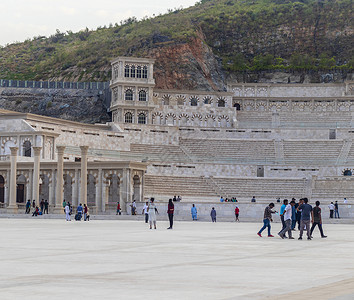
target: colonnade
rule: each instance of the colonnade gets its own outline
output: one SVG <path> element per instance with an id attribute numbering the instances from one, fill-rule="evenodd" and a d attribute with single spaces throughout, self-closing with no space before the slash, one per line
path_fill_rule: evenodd
<path id="1" fill-rule="evenodd" d="M 18 208 L 17 201 L 17 163 L 18 147 L 10 147 L 11 152 L 10 161 L 10 182 L 9 204 L 7 207 L 7 212 L 12 213 L 16 213 Z M 62 206 L 63 198 L 63 183 L 64 161 L 64 156 L 65 146 L 57 146 L 58 162 L 57 160 L 56 192 L 54 213 L 59 213 L 63 212 Z M 34 153 L 34 162 L 32 184 L 33 182 L 32 193 L 32 199 L 36 201 L 36 204 L 39 204 L 40 167 L 40 154 L 43 147 L 33 147 Z M 80 204 L 87 204 L 87 162 L 88 146 L 81 146 L 81 175 Z"/>

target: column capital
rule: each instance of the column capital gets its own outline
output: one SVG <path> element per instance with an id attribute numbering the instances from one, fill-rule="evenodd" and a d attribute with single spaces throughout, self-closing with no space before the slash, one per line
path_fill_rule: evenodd
<path id="1" fill-rule="evenodd" d="M 56 146 L 57 152 L 59 155 L 63 155 L 64 153 L 64 149 L 65 151 L 66 146 Z"/>
<path id="2" fill-rule="evenodd" d="M 90 146 L 80 146 L 82 156 L 83 155 L 87 155 L 89 147 Z"/>
<path id="3" fill-rule="evenodd" d="M 40 154 L 42 147 L 38 147 L 34 146 L 32 147 L 34 151 L 34 156 L 40 156 Z"/>
<path id="4" fill-rule="evenodd" d="M 17 156 L 18 148 L 19 147 L 10 147 L 11 152 L 11 156 Z"/>

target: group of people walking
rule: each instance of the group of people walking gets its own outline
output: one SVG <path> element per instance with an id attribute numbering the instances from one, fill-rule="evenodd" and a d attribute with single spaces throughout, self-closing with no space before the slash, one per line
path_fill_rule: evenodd
<path id="1" fill-rule="evenodd" d="M 299 240 L 302 240 L 304 230 L 306 230 L 308 240 L 312 240 L 312 234 L 316 226 L 318 226 L 322 239 L 328 237 L 323 233 L 322 222 L 321 210 L 320 205 L 320 201 L 316 201 L 314 209 L 309 203 L 308 198 L 301 198 L 297 204 L 294 198 L 289 203 L 287 199 L 284 199 L 283 204 L 280 210 L 280 215 L 282 223 L 282 228 L 278 234 L 282 239 L 288 238 L 289 239 L 294 239 L 291 232 L 295 230 L 296 223 L 298 220 L 299 224 Z M 265 208 L 263 222 L 263 226 L 257 233 L 258 236 L 262 237 L 262 233 L 267 227 L 268 233 L 268 237 L 275 237 L 271 234 L 271 230 L 272 214 L 278 213 L 274 210 L 274 203 L 271 203 Z"/>

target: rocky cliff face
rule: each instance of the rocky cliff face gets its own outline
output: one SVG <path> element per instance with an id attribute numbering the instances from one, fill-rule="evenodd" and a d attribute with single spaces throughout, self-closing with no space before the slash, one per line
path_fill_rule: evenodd
<path id="1" fill-rule="evenodd" d="M 218 60 L 202 38 L 198 37 L 188 43 L 180 44 L 154 49 L 148 55 L 156 59 L 155 68 L 155 73 L 156 87 L 163 89 L 181 89 L 202 90 L 207 91 L 209 90 L 222 91 L 226 90 L 224 73 L 223 73 L 220 60 Z"/>
<path id="2" fill-rule="evenodd" d="M 27 113 L 31 113 L 86 123 L 105 123 L 111 119 L 104 106 L 103 96 L 98 91 L 88 90 L 49 89 L 7 88 L 0 88 L 0 108 L 10 110 Z"/>

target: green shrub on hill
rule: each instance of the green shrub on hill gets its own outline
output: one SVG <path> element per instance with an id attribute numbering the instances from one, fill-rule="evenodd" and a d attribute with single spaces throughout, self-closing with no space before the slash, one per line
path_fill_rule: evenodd
<path id="1" fill-rule="evenodd" d="M 341 68 L 346 69 L 353 69 L 352 0 L 221 0 L 201 0 L 194 6 L 187 9 L 172 9 L 166 14 L 151 18 L 146 17 L 139 21 L 133 16 L 118 24 L 100 27 L 95 30 L 86 29 L 77 33 L 59 31 L 47 38 L 39 36 L 21 43 L 16 43 L 0 48 L 0 78 L 8 79 L 63 80 L 109 80 L 109 61 L 119 55 L 150 55 L 151 50 L 187 43 L 193 43 L 195 37 L 201 38 L 212 50 L 214 54 L 222 59 L 224 69 L 231 72 L 287 69 L 304 70 Z"/>

